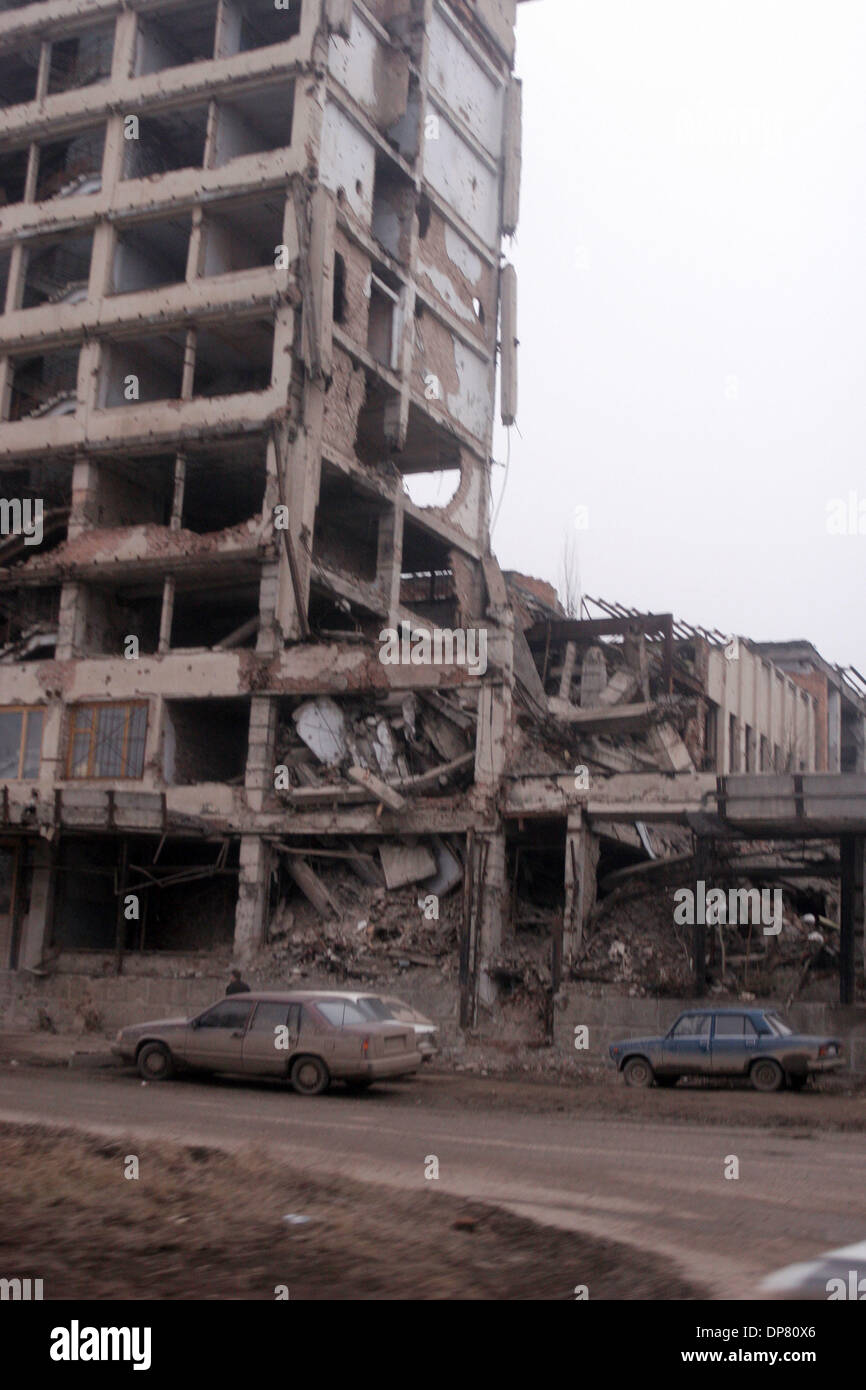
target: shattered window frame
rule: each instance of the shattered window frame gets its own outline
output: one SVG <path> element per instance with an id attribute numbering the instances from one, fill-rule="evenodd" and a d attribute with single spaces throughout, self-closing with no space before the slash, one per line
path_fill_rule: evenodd
<path id="1" fill-rule="evenodd" d="M 143 774 L 148 718 L 148 701 L 87 703 L 74 706 L 71 711 L 67 744 L 66 775 L 68 779 L 91 780 L 140 779 Z"/>
<path id="2" fill-rule="evenodd" d="M 40 707 L 26 706 L 2 706 L 0 710 L 0 722 L 7 718 L 19 721 L 17 770 L 13 773 L 0 766 L 0 777 L 4 780 L 36 780 L 39 776 L 41 766 L 42 744 L 44 725 L 44 709 Z"/>

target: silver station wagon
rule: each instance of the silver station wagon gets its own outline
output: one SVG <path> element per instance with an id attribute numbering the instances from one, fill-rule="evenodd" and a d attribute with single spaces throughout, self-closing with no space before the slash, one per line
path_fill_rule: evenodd
<path id="1" fill-rule="evenodd" d="M 129 1026 L 119 1031 L 112 1051 L 126 1063 L 135 1064 L 145 1081 L 169 1080 L 179 1069 L 287 1079 L 299 1094 L 315 1095 L 325 1091 L 333 1079 L 362 1090 L 377 1081 L 416 1072 L 421 1061 L 412 1024 L 373 1019 L 354 994 L 321 991 L 253 992 L 226 997 L 191 1019 L 169 1019 Z"/>

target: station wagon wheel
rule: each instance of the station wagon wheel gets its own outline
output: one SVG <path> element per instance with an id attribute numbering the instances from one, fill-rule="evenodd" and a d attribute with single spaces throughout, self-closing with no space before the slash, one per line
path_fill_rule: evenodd
<path id="1" fill-rule="evenodd" d="M 784 1073 L 779 1063 L 772 1059 L 768 1058 L 760 1060 L 753 1064 L 750 1073 L 750 1078 L 753 1086 L 756 1090 L 766 1093 L 779 1090 L 784 1082 Z"/>
<path id="2" fill-rule="evenodd" d="M 643 1057 L 632 1057 L 625 1064 L 623 1068 L 623 1074 L 626 1084 L 632 1087 L 646 1088 L 652 1085 L 655 1076 L 650 1065 Z"/>
<path id="3" fill-rule="evenodd" d="M 290 1075 L 291 1084 L 297 1093 L 305 1095 L 317 1095 L 324 1091 L 330 1083 L 330 1076 L 326 1066 L 319 1058 L 311 1056 L 303 1056 L 296 1059 L 292 1065 Z"/>
<path id="4" fill-rule="evenodd" d="M 162 1043 L 148 1043 L 139 1052 L 137 1062 L 139 1073 L 143 1079 L 150 1081 L 158 1081 L 171 1079 L 175 1071 L 174 1062 L 170 1052 Z"/>

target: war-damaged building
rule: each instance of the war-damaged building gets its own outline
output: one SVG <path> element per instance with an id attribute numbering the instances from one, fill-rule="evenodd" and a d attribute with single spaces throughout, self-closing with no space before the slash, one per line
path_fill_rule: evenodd
<path id="1" fill-rule="evenodd" d="M 833 694 L 770 652 L 655 615 L 601 603 L 575 621 L 543 583 L 500 571 L 489 545 L 493 426 L 516 415 L 517 281 L 503 249 L 518 223 L 522 92 L 514 73 L 514 0 L 0 0 L 0 972 L 35 1005 L 108 1023 L 210 999 L 222 963 L 236 958 L 267 980 L 324 975 L 343 982 L 414 971 L 438 982 L 438 1014 L 471 1029 L 490 1021 L 518 984 L 535 987 L 546 1037 L 562 981 L 578 976 L 597 896 L 635 867 L 687 857 L 707 815 L 719 816 L 718 777 L 744 770 L 796 778 L 831 768 Z M 849 722 L 839 730 L 861 773 L 863 697 L 836 672 Z"/>
<path id="2" fill-rule="evenodd" d="M 480 932 L 484 883 L 499 883 L 502 839 L 492 812 L 509 715 L 509 612 L 485 573 L 497 361 L 506 423 L 515 413 L 516 282 L 500 243 L 516 226 L 520 167 L 520 87 L 513 75 L 515 0 L 45 0 L 0 5 L 0 447 L 4 500 L 25 504 L 20 518 L 9 512 L 1 547 L 2 966 L 32 968 L 58 953 L 196 952 L 227 944 L 242 958 L 266 940 L 273 904 L 297 891 L 324 905 L 315 868 L 327 846 L 381 885 L 459 879 Z M 398 634 L 396 658 L 383 649 L 384 630 Z M 447 833 L 461 852 L 428 846 Z M 494 890 L 483 911 L 498 915 Z"/>

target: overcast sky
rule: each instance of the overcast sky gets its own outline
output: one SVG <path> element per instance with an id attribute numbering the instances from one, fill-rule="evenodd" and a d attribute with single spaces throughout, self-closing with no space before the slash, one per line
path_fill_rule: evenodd
<path id="1" fill-rule="evenodd" d="M 828 660 L 866 669 L 866 629 L 861 619 L 866 561 L 866 9 L 861 0 L 724 0 L 532 0 L 519 6 L 517 70 L 524 83 L 523 180 L 519 231 L 505 249 L 519 273 L 519 413 L 493 546 L 502 564 L 559 583 L 566 537 L 576 541 L 581 591 L 759 640 L 810 638 Z M 505 431 L 497 431 L 496 459 L 506 458 Z M 588 529 L 576 529 L 578 507 L 588 508 Z M 505 469 L 495 468 L 497 499 Z M 844 519 L 854 493 L 853 525 Z"/>

